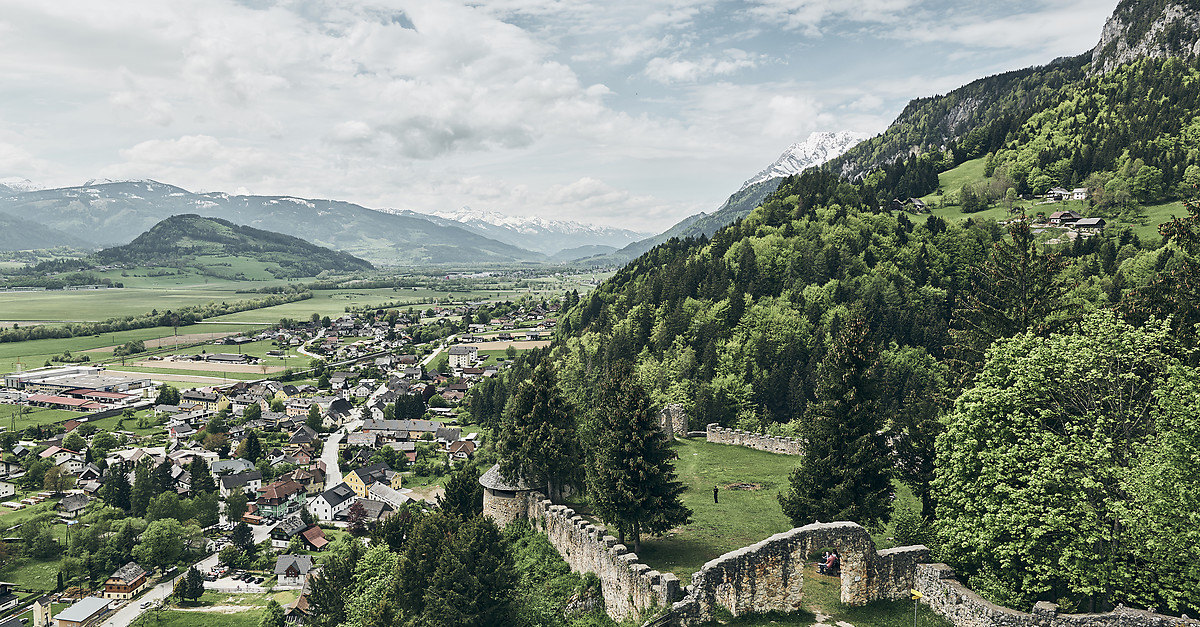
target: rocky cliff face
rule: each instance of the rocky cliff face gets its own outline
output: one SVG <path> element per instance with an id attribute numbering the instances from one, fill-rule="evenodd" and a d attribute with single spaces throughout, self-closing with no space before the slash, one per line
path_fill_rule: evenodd
<path id="1" fill-rule="evenodd" d="M 1200 0 L 1122 0 L 1104 27 L 1100 41 L 1092 52 L 1091 74 L 1104 74 L 1123 64 L 1145 57 L 1159 58 L 1172 57 L 1186 58 L 1200 56 Z"/>

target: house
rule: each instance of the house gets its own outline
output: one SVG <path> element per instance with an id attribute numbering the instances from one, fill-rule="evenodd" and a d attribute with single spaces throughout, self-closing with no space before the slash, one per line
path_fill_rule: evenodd
<path id="1" fill-rule="evenodd" d="M 311 469 L 297 468 L 279 477 L 278 480 L 287 480 L 294 481 L 305 488 L 306 493 L 315 493 L 323 490 L 324 478 L 325 473 L 318 469 Z"/>
<path id="2" fill-rule="evenodd" d="M 279 585 L 297 586 L 302 585 L 309 572 L 313 569 L 312 557 L 305 555 L 289 555 L 278 556 L 274 570 Z"/>
<path id="3" fill-rule="evenodd" d="M 105 599 L 129 599 L 140 593 L 149 584 L 149 573 L 135 562 L 129 562 L 116 571 L 105 581 L 103 594 Z"/>
<path id="4" fill-rule="evenodd" d="M 1105 228 L 1106 224 L 1105 220 L 1102 218 L 1082 218 L 1074 223 L 1074 227 L 1080 230 L 1101 231 Z"/>
<path id="5" fill-rule="evenodd" d="M 51 618 L 53 597 L 50 595 L 45 595 L 34 601 L 32 608 L 33 617 L 32 622 L 33 627 L 48 627 L 51 623 Z"/>
<path id="6" fill-rule="evenodd" d="M 376 482 L 381 482 L 396 490 L 402 488 L 402 475 L 394 471 L 384 462 L 380 462 L 363 467 L 349 473 L 345 478 L 345 483 L 353 489 L 355 494 L 362 498 L 367 498 L 369 486 Z"/>
<path id="7" fill-rule="evenodd" d="M 255 466 L 248 460 L 240 458 L 214 461 L 210 463 L 210 472 L 214 475 L 221 475 L 233 473 L 237 473 L 254 470 Z"/>
<path id="8" fill-rule="evenodd" d="M 17 584 L 6 582 L 0 582 L 0 613 L 3 613 L 19 604 L 19 598 L 15 592 Z"/>
<path id="9" fill-rule="evenodd" d="M 434 439 L 445 446 L 455 442 L 461 439 L 461 429 L 449 427 L 438 427 L 434 434 Z"/>
<path id="10" fill-rule="evenodd" d="M 1089 192 L 1088 188 L 1084 187 L 1072 189 L 1071 196 L 1071 200 L 1086 200 L 1089 196 Z"/>
<path id="11" fill-rule="evenodd" d="M 224 395 L 214 392 L 207 392 L 196 389 L 183 391 L 180 396 L 180 401 L 179 405 L 186 410 L 203 409 L 207 411 L 216 412 L 221 410 L 229 405 L 229 401 Z"/>
<path id="12" fill-rule="evenodd" d="M 259 496 L 256 502 L 259 509 L 259 514 L 265 517 L 273 517 L 277 518 L 285 516 L 295 509 L 304 505 L 305 501 L 305 492 L 303 486 L 294 481 L 276 481 L 258 489 Z"/>
<path id="13" fill-rule="evenodd" d="M 260 488 L 262 484 L 262 473 L 256 470 L 224 475 L 220 477 L 219 488 L 220 497 L 226 497 L 235 489 L 239 489 L 245 492 L 257 492 Z"/>
<path id="14" fill-rule="evenodd" d="M 393 510 L 398 510 L 404 503 L 414 500 L 408 495 L 395 490 L 384 484 L 377 482 L 368 488 L 369 499 L 386 503 L 392 506 Z"/>
<path id="15" fill-rule="evenodd" d="M 357 500 L 356 504 L 362 506 L 365 515 L 364 520 L 368 522 L 375 522 L 383 519 L 395 512 L 395 508 L 388 503 L 372 499 L 365 498 Z M 349 509 L 340 513 L 336 516 L 336 520 L 341 521 L 345 521 L 349 520 Z"/>
<path id="16" fill-rule="evenodd" d="M 55 627 L 84 627 L 93 623 L 108 611 L 112 600 L 100 597 L 87 597 L 75 603 L 54 616 Z"/>
<path id="17" fill-rule="evenodd" d="M 306 506 L 310 513 L 319 520 L 332 521 L 337 514 L 351 506 L 355 497 L 355 491 L 349 486 L 343 482 L 324 491 L 310 501 Z"/>
<path id="18" fill-rule="evenodd" d="M 291 539 L 301 534 L 309 525 L 303 522 L 299 515 L 293 515 L 286 518 L 271 530 L 270 535 L 272 542 L 272 547 L 286 549 L 290 543 Z"/>
<path id="19" fill-rule="evenodd" d="M 476 444 L 472 441 L 465 440 L 452 443 L 447 450 L 449 457 L 451 461 L 458 461 L 470 459 L 473 455 L 476 449 Z"/>
<path id="20" fill-rule="evenodd" d="M 289 438 L 288 445 L 305 444 L 310 444 L 318 439 L 318 435 L 316 431 L 307 425 L 303 425 Z"/>
<path id="21" fill-rule="evenodd" d="M 68 517 L 74 518 L 84 511 L 91 499 L 85 493 L 72 493 L 63 497 L 56 507 Z"/>
<path id="22" fill-rule="evenodd" d="M 7 498 L 16 495 L 16 485 L 8 481 L 0 481 L 0 499 Z"/>
<path id="23" fill-rule="evenodd" d="M 83 469 L 84 463 L 84 456 L 78 452 L 56 446 L 52 446 L 42 452 L 39 456 L 43 459 L 52 459 L 54 464 L 67 473 L 73 475 L 77 475 Z"/>
<path id="24" fill-rule="evenodd" d="M 321 551 L 330 543 L 320 526 L 313 525 L 302 533 L 301 537 L 306 546 L 315 551 Z"/>
<path id="25" fill-rule="evenodd" d="M 456 345 L 449 348 L 449 367 L 454 370 L 459 370 L 466 367 L 474 365 L 478 357 L 478 348 L 473 346 L 468 346 Z"/>
<path id="26" fill-rule="evenodd" d="M 378 433 L 367 433 L 355 432 L 348 435 L 345 440 L 343 448 L 350 446 L 367 447 L 374 449 L 378 447 Z"/>
<path id="27" fill-rule="evenodd" d="M 22 467 L 19 463 L 9 460 L 0 460 L 0 477 L 5 477 L 22 472 Z"/>
<path id="28" fill-rule="evenodd" d="M 1048 200 L 1057 201 L 1065 200 L 1071 197 L 1071 192 L 1061 187 L 1054 187 L 1045 194 L 1045 198 Z"/>
<path id="29" fill-rule="evenodd" d="M 1048 219 L 1049 223 L 1055 225 L 1067 225 L 1075 222 L 1082 218 L 1081 215 L 1073 211 L 1058 211 L 1051 214 Z"/>

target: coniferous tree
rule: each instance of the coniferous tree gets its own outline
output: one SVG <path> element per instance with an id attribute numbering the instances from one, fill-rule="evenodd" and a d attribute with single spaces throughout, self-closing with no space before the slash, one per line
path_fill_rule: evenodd
<path id="1" fill-rule="evenodd" d="M 130 513 L 136 517 L 144 517 L 151 500 L 156 493 L 154 483 L 155 481 L 150 469 L 145 465 L 139 464 L 135 471 L 135 479 L 130 494 Z"/>
<path id="2" fill-rule="evenodd" d="M 100 491 L 100 498 L 110 506 L 126 511 L 130 509 L 130 486 L 124 464 L 118 464 L 109 468 L 103 479 L 103 484 Z"/>
<path id="3" fill-rule="evenodd" d="M 623 543 L 626 533 L 632 538 L 637 553 L 643 533 L 657 534 L 687 523 L 692 513 L 679 499 L 685 487 L 677 479 L 672 461 L 677 457 L 660 429 L 657 416 L 645 391 L 637 381 L 628 365 L 619 362 L 610 367 L 608 380 L 601 392 L 595 418 L 598 433 L 603 434 L 596 443 L 588 486 L 596 512 L 607 522 L 615 525 Z"/>
<path id="4" fill-rule="evenodd" d="M 1027 219 L 1021 219 L 1008 228 L 1011 238 L 997 242 L 988 261 L 975 269 L 971 278 L 972 284 L 961 307 L 954 312 L 951 334 L 954 340 L 953 360 L 963 381 L 969 381 L 983 364 L 985 351 L 998 339 L 1007 338 L 1028 330 L 1044 336 L 1062 326 L 1065 317 L 1063 313 L 1069 306 L 1068 287 L 1060 274 L 1067 264 L 1060 254 L 1040 251 Z"/>
<path id="5" fill-rule="evenodd" d="M 315 431 L 320 432 L 323 425 L 323 421 L 320 409 L 318 405 L 314 403 L 310 407 L 306 419 L 305 424 Z"/>
<path id="6" fill-rule="evenodd" d="M 462 524 L 438 556 L 435 570 L 425 591 L 425 606 L 420 622 L 431 627 L 456 627 L 460 625 L 477 625 L 483 627 L 511 625 L 512 611 L 512 594 L 518 579 L 511 553 L 491 519 L 481 516 L 476 516 Z"/>
<path id="7" fill-rule="evenodd" d="M 419 616 L 425 611 L 425 591 L 429 586 L 438 564 L 438 557 L 448 538 L 454 536 L 462 521 L 456 516 L 438 511 L 420 517 L 405 542 L 404 551 L 398 560 L 395 596 L 398 606 L 410 616 Z"/>
<path id="8" fill-rule="evenodd" d="M 474 464 L 465 464 L 462 468 L 452 473 L 444 488 L 443 494 L 437 497 L 438 506 L 444 511 L 455 514 L 467 520 L 482 513 L 483 486 L 479 483 L 480 474 Z"/>
<path id="9" fill-rule="evenodd" d="M 854 311 L 844 323 L 818 368 L 816 398 L 801 426 L 801 437 L 805 442 L 805 450 L 799 465 L 791 472 L 789 489 L 778 496 L 784 513 L 798 526 L 818 520 L 826 522 L 848 520 L 867 525 L 890 518 L 891 468 L 888 449 L 882 433 L 882 415 L 878 394 L 879 376 L 877 358 L 869 339 L 867 326 L 860 311 Z"/>
<path id="10" fill-rule="evenodd" d="M 215 481 L 204 458 L 196 456 L 188 466 L 188 470 L 190 477 L 190 488 L 193 494 L 201 492 L 216 492 L 216 486 Z"/>
<path id="11" fill-rule="evenodd" d="M 311 624 L 317 627 L 334 627 L 345 621 L 345 601 L 343 593 L 352 587 L 355 568 L 365 550 L 360 542 L 352 542 L 347 545 L 345 552 L 326 559 L 320 572 L 311 579 L 309 601 L 313 609 Z"/>
<path id="12" fill-rule="evenodd" d="M 237 449 L 236 453 L 237 457 L 245 459 L 255 464 L 261 458 L 263 453 L 261 441 L 258 435 L 257 430 L 251 429 Z"/>
<path id="13" fill-rule="evenodd" d="M 563 486 L 574 482 L 579 468 L 579 448 L 573 411 L 557 387 L 550 362 L 543 360 L 534 370 L 530 379 L 521 381 L 505 408 L 503 422 L 497 441 L 502 475 L 509 477 L 520 477 L 534 485 L 544 485 L 551 499 L 559 499 Z"/>

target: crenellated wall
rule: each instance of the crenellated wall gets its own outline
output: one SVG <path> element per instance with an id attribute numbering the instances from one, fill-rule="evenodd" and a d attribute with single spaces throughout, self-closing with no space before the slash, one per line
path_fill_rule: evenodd
<path id="1" fill-rule="evenodd" d="M 753 433 L 721 427 L 718 423 L 707 424 L 707 442 L 714 443 L 741 446 L 773 453 L 789 455 L 803 455 L 803 449 L 801 441 L 794 438 L 765 435 Z"/>
<path id="2" fill-rule="evenodd" d="M 858 524 L 849 522 L 811 524 L 778 534 L 756 544 L 730 552 L 706 563 L 692 578 L 687 597 L 671 606 L 677 625 L 688 627 L 714 620 L 717 606 L 727 608 L 734 616 L 771 611 L 791 612 L 801 608 L 803 595 L 803 569 L 810 554 L 824 547 L 835 547 L 841 558 L 841 601 L 849 605 L 861 605 L 879 599 L 907 598 L 913 585 L 916 565 L 928 560 L 929 550 L 923 546 L 903 547 L 877 552 L 868 532 Z"/>
<path id="3" fill-rule="evenodd" d="M 643 563 L 613 536 L 607 535 L 604 528 L 592 524 L 569 508 L 554 504 L 539 493 L 532 492 L 528 501 L 527 517 L 532 526 L 545 534 L 573 571 L 595 573 L 600 580 L 607 613 L 618 622 L 652 607 L 666 607 L 682 596 L 679 579 L 672 573 L 659 573 Z"/>
<path id="4" fill-rule="evenodd" d="M 987 601 L 958 581 L 951 567 L 945 564 L 922 564 L 916 567 L 916 589 L 923 595 L 920 601 L 958 627 L 1200 627 L 1200 621 L 1166 616 L 1146 611 L 1120 607 L 1116 611 L 1100 614 L 1058 614 L 1058 606 L 1048 602 L 1040 602 L 1028 613 L 1006 608 Z"/>

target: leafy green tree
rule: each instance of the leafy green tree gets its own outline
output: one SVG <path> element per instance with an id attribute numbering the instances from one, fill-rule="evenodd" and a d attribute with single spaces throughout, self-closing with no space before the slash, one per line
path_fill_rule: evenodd
<path id="1" fill-rule="evenodd" d="M 452 473 L 445 485 L 443 494 L 437 497 L 437 502 L 440 509 L 457 515 L 466 520 L 482 513 L 483 486 L 479 483 L 480 474 L 475 464 L 465 464 L 458 470 Z"/>
<path id="2" fill-rule="evenodd" d="M 183 525 L 177 520 L 173 518 L 162 518 L 149 523 L 139 542 L 133 549 L 133 555 L 136 561 L 141 564 L 159 568 L 166 568 L 178 562 L 183 554 L 185 533 Z"/>
<path id="3" fill-rule="evenodd" d="M 264 609 L 259 622 L 259 627 L 284 627 L 285 623 L 285 614 L 280 604 L 276 600 L 271 599 Z"/>
<path id="4" fill-rule="evenodd" d="M 343 623 L 346 619 L 344 591 L 350 590 L 354 582 L 355 566 L 360 562 L 365 549 L 361 542 L 355 541 L 344 544 L 335 544 L 329 556 L 325 559 L 321 571 L 310 580 L 310 588 L 309 603 L 314 608 L 312 624 L 318 627 L 335 627 Z"/>
<path id="5" fill-rule="evenodd" d="M 280 413 L 284 413 L 286 410 L 286 406 L 283 400 L 278 398 L 274 398 L 269 401 L 269 407 L 272 412 Z"/>
<path id="6" fill-rule="evenodd" d="M 182 522 L 187 520 L 190 516 L 190 508 L 184 507 L 179 498 L 177 493 L 173 492 L 164 492 L 154 497 L 148 507 L 145 518 L 149 521 L 153 521 L 164 518 L 173 518 Z"/>
<path id="7" fill-rule="evenodd" d="M 343 624 L 367 626 L 379 625 L 381 627 L 394 624 L 398 608 L 395 600 L 391 593 L 397 583 L 397 555 L 393 553 L 385 546 L 369 548 L 354 567 L 354 574 L 351 586 L 343 592 L 346 620 Z"/>
<path id="8" fill-rule="evenodd" d="M 256 463 L 262 458 L 263 452 L 263 447 L 260 438 L 256 429 L 251 429 L 242 441 L 236 452 L 237 457 Z"/>
<path id="9" fill-rule="evenodd" d="M 635 552 L 640 551 L 642 533 L 658 534 L 688 522 L 692 512 L 680 500 L 685 487 L 676 477 L 672 460 L 677 458 L 659 427 L 657 412 L 652 407 L 648 396 L 627 365 L 618 363 L 610 367 L 607 384 L 602 388 L 595 416 L 599 432 L 605 435 L 594 444 L 594 460 L 590 465 L 588 485 L 596 513 L 606 521 L 615 525 L 623 543 L 627 532 L 633 539 Z"/>
<path id="10" fill-rule="evenodd" d="M 500 455 L 501 473 L 508 477 L 521 477 L 535 485 L 545 485 L 550 499 L 559 499 L 564 486 L 574 482 L 579 469 L 578 444 L 573 410 L 558 390 L 550 362 L 544 360 L 534 370 L 531 378 L 520 382 L 506 405 L 502 424 L 497 439 L 497 449 Z"/>
<path id="11" fill-rule="evenodd" d="M 233 489 L 225 498 L 225 506 L 226 520 L 230 522 L 239 523 L 247 511 L 248 499 L 246 493 L 239 489 Z"/>
<path id="12" fill-rule="evenodd" d="M 222 564 L 228 566 L 234 566 L 242 556 L 242 551 L 237 547 L 233 545 L 227 545 L 220 550 L 218 557 L 218 561 Z"/>
<path id="13" fill-rule="evenodd" d="M 197 493 L 190 501 L 190 512 L 196 521 L 202 528 L 206 528 L 215 525 L 219 523 L 219 497 L 215 491 Z"/>
<path id="14" fill-rule="evenodd" d="M 884 430 L 890 443 L 897 475 L 922 502 L 922 512 L 931 518 L 934 514 L 934 504 L 929 486 L 933 478 L 936 439 L 943 429 L 940 418 L 951 403 L 947 369 L 922 348 L 909 346 L 901 347 L 893 346 L 880 354 L 883 414 L 888 417 Z"/>
<path id="15" fill-rule="evenodd" d="M 805 444 L 804 454 L 790 476 L 788 489 L 778 496 L 784 512 L 797 527 L 818 520 L 826 522 L 849 520 L 868 526 L 890 517 L 891 467 L 888 448 L 882 432 L 878 358 L 869 338 L 867 325 L 860 312 L 851 312 L 817 370 L 816 400 L 799 428 Z"/>
<path id="16" fill-rule="evenodd" d="M 77 452 L 82 452 L 87 446 L 87 444 L 83 437 L 77 433 L 71 432 L 64 437 L 63 442 L 63 448 L 65 448 Z"/>
<path id="17" fill-rule="evenodd" d="M 452 627 L 460 625 L 478 625 L 484 627 L 509 625 L 512 621 L 512 594 L 518 580 L 511 553 L 492 520 L 480 515 L 463 523 L 452 540 L 437 558 L 437 565 L 425 594 L 425 607 L 420 622 L 431 627 Z"/>
<path id="18" fill-rule="evenodd" d="M 115 435 L 108 431 L 102 431 L 93 436 L 91 448 L 97 459 L 102 459 L 106 457 L 109 452 L 118 446 L 118 441 Z"/>
<path id="19" fill-rule="evenodd" d="M 257 402 L 248 405 L 243 412 L 243 421 L 248 422 L 257 420 L 261 418 L 262 410 L 261 405 Z"/>
<path id="20" fill-rule="evenodd" d="M 57 495 L 61 493 L 73 484 L 74 478 L 58 466 L 51 466 L 45 473 L 43 481 L 43 488 Z"/>
<path id="21" fill-rule="evenodd" d="M 163 382 L 158 389 L 158 393 L 156 397 L 155 403 L 162 405 L 178 405 L 180 401 L 180 394 L 177 388 Z"/>
<path id="22" fill-rule="evenodd" d="M 1160 321 L 1138 329 L 1103 311 L 1085 318 L 1079 333 L 1038 338 L 1030 332 L 997 344 L 973 387 L 962 392 L 938 442 L 936 478 L 933 485 L 938 502 L 937 530 L 944 558 L 968 575 L 971 588 L 999 603 L 1026 607 L 1038 600 L 1064 600 L 1063 605 L 1091 611 L 1138 600 L 1134 596 L 1158 585 L 1134 530 L 1136 523 L 1121 516 L 1132 505 L 1125 477 L 1144 459 L 1152 469 L 1157 461 L 1144 456 L 1155 441 L 1156 417 L 1171 424 L 1178 417 L 1162 415 L 1163 382 L 1174 363 L 1171 330 Z M 1186 483 L 1154 487 L 1165 494 L 1180 495 Z M 1190 554 L 1193 564 L 1199 556 L 1193 544 Z"/>

